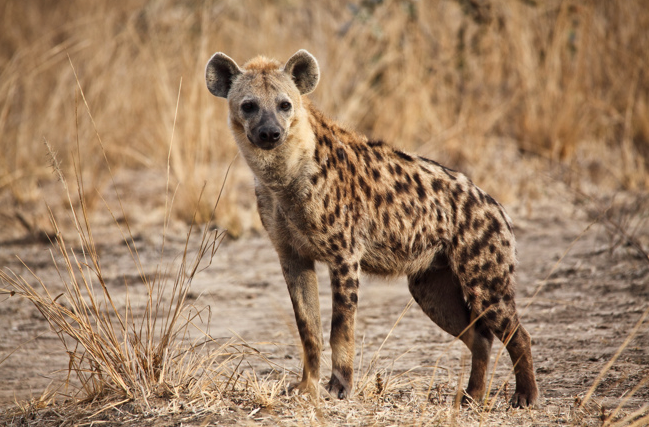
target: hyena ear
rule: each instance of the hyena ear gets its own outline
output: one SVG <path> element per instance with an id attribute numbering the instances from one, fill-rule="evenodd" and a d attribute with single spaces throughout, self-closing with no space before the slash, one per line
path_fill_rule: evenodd
<path id="1" fill-rule="evenodd" d="M 206 83 L 209 90 L 214 96 L 227 98 L 230 89 L 234 80 L 242 71 L 236 63 L 236 62 L 226 55 L 220 52 L 216 52 L 207 63 L 205 75 L 206 75 Z"/>
<path id="2" fill-rule="evenodd" d="M 285 64 L 283 71 L 290 75 L 295 84 L 302 95 L 308 94 L 314 90 L 319 80 L 319 67 L 315 57 L 305 50 L 303 49 L 295 53 Z"/>

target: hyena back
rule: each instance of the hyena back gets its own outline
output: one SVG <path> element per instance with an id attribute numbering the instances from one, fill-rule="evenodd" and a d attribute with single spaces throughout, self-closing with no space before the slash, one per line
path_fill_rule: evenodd
<path id="1" fill-rule="evenodd" d="M 315 89 L 320 75 L 315 57 L 301 49 L 284 64 L 260 56 L 240 67 L 223 53 L 217 53 L 209 60 L 206 71 L 207 86 L 213 95 L 228 99 L 230 127 L 239 149 L 255 176 L 255 187 L 260 217 L 278 254 L 289 291 L 303 348 L 303 377 L 295 388 L 318 396 L 321 352 L 323 345 L 315 261 L 324 262 L 329 266 L 333 300 L 330 342 L 332 349 L 332 374 L 327 389 L 341 399 L 351 394 L 353 386 L 354 330 L 360 271 L 382 275 L 407 275 L 410 292 L 425 313 L 444 330 L 462 340 L 472 352 L 472 367 L 466 395 L 476 400 L 484 396 L 488 362 L 494 335 L 504 342 L 515 367 L 516 391 L 511 403 L 515 406 L 533 405 L 539 397 L 532 364 L 530 336 L 519 322 L 514 300 L 515 243 L 510 220 L 500 204 L 464 176 L 433 161 L 396 150 L 380 141 L 372 141 L 343 127 L 321 114 L 305 96 Z"/>

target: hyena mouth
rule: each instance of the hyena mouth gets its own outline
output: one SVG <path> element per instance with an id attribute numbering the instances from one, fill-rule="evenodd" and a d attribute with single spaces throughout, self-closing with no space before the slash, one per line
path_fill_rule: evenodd
<path id="1" fill-rule="evenodd" d="M 264 150 L 271 150 L 281 145 L 284 141 L 284 139 L 280 139 L 276 141 L 270 140 L 263 140 L 259 138 L 254 138 L 248 134 L 247 135 L 248 140 L 255 146 Z"/>

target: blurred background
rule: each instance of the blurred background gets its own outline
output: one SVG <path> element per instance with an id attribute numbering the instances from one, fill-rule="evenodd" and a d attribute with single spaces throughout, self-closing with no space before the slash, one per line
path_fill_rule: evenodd
<path id="1" fill-rule="evenodd" d="M 0 227 L 6 238 L 48 231 L 46 203 L 55 211 L 67 202 L 54 174 L 45 141 L 52 146 L 74 192 L 75 172 L 83 178 L 83 194 L 91 211 L 101 208 L 112 186 L 118 187 L 132 221 L 156 223 L 164 217 L 168 163 L 174 219 L 189 222 L 196 211 L 199 222 L 208 219 L 230 162 L 234 161 L 214 221 L 235 237 L 260 228 L 255 209 L 251 174 L 239 156 L 227 126 L 227 102 L 213 97 L 204 86 L 204 66 L 213 53 L 221 50 L 241 64 L 260 53 L 283 61 L 303 47 L 315 55 L 321 67 L 321 82 L 311 97 L 323 112 L 354 128 L 406 150 L 415 151 L 466 173 L 479 185 L 507 205 L 533 209 L 534 201 L 557 198 L 557 187 L 585 197 L 623 192 L 647 193 L 649 159 L 649 8 L 644 0 L 607 1 L 463 0 L 430 1 L 396 0 L 316 1 L 296 0 L 92 0 L 0 0 Z"/>

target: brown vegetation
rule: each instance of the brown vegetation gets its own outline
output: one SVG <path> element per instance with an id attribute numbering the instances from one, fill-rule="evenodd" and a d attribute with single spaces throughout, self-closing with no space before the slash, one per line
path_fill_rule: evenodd
<path id="1" fill-rule="evenodd" d="M 203 181 L 208 181 L 208 191 L 215 192 L 236 149 L 227 130 L 225 103 L 213 100 L 204 85 L 204 65 L 213 51 L 222 50 L 241 62 L 259 53 L 284 59 L 301 47 L 310 50 L 321 63 L 323 80 L 312 97 L 322 110 L 361 130 L 405 149 L 415 150 L 465 171 L 490 192 L 508 202 L 541 195 L 543 186 L 528 181 L 548 168 L 548 159 L 564 166 L 564 179 L 585 179 L 607 189 L 646 189 L 649 152 L 649 77 L 647 64 L 649 13 L 642 1 L 606 2 L 465 1 L 421 2 L 407 1 L 309 2 L 278 0 L 260 5 L 253 1 L 185 2 L 172 1 L 103 1 L 95 2 L 7 1 L 2 8 L 3 31 L 0 36 L 0 146 L 4 154 L 0 163 L 0 189 L 5 205 L 23 206 L 41 198 L 39 183 L 51 179 L 42 142 L 45 137 L 62 154 L 64 167 L 72 163 L 65 157 L 74 149 L 77 122 L 84 169 L 93 172 L 88 204 L 93 205 L 94 191 L 107 181 L 93 126 L 82 112 L 75 120 L 78 94 L 70 61 L 74 64 L 113 168 L 164 168 L 170 143 L 172 174 L 182 184 L 180 216 L 189 221 Z M 251 215 L 240 215 L 250 209 L 249 174 L 238 163 L 218 219 L 235 233 L 255 225 Z M 209 204 L 200 211 L 205 218 Z"/>

